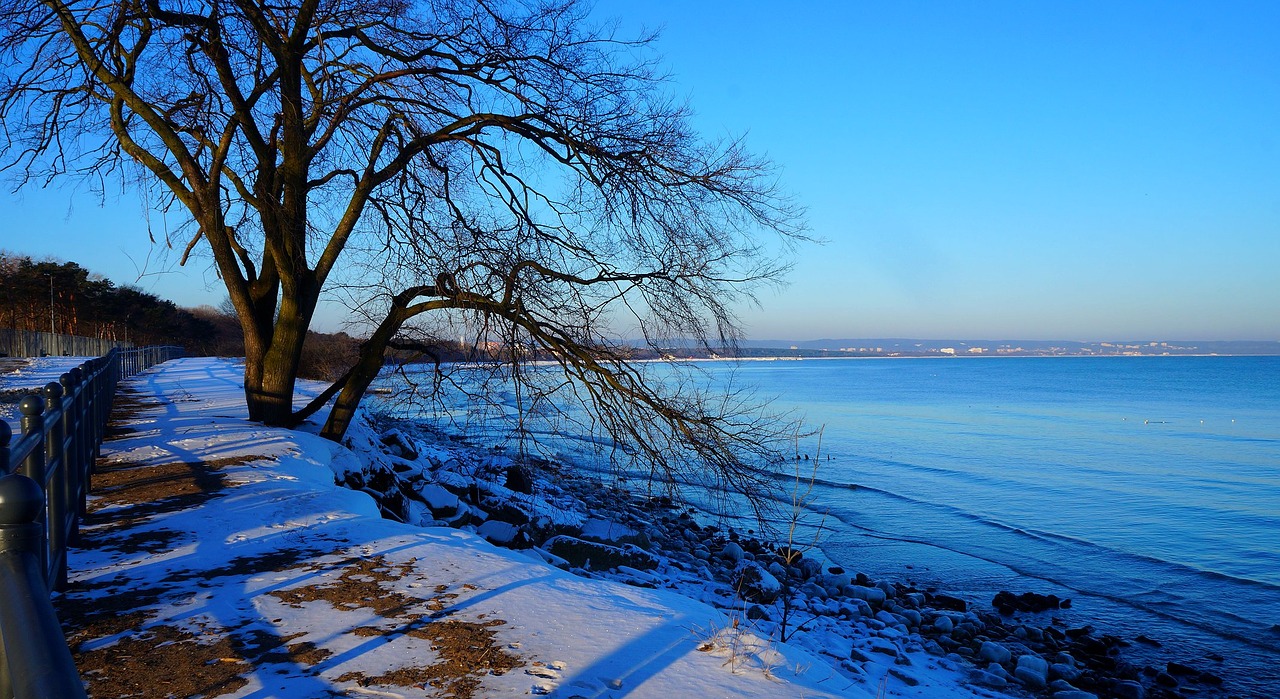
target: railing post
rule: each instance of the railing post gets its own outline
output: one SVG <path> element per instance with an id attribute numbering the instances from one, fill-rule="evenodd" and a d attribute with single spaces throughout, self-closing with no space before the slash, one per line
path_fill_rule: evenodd
<path id="1" fill-rule="evenodd" d="M 63 590 L 66 586 L 66 551 L 65 544 L 68 533 L 68 490 L 70 477 L 65 450 L 65 414 L 62 410 L 64 391 L 59 383 L 50 382 L 44 388 L 46 435 L 45 487 L 47 512 L 46 523 L 49 567 L 47 577 L 50 589 Z"/>
<path id="2" fill-rule="evenodd" d="M 19 472 L 39 485 L 45 482 L 45 452 L 44 443 L 47 437 L 44 430 L 43 409 L 43 401 L 34 394 L 29 394 L 20 400 L 18 407 L 22 416 L 20 423 L 24 437 L 34 435 L 40 445 L 33 449 L 24 461 Z M 48 570 L 47 547 L 41 547 L 40 559 L 42 575 Z"/>
<path id="3" fill-rule="evenodd" d="M 68 541 L 75 542 L 78 538 L 80 518 L 86 514 L 87 496 L 89 485 L 89 472 L 88 465 L 91 457 L 89 445 L 92 438 L 92 432 L 89 426 L 91 421 L 85 418 L 86 402 L 85 369 L 91 369 L 91 362 L 72 369 L 65 377 L 64 389 L 70 398 L 68 423 L 70 451 L 74 455 L 68 458 L 68 466 L 74 474 L 74 488 L 71 501 L 76 511 Z"/>
<path id="4" fill-rule="evenodd" d="M 5 581 L 6 596 L 0 600 L 4 621 L 0 626 L 0 655 L 4 662 L 4 697 L 63 697 L 74 699 L 85 697 L 85 691 L 39 571 L 39 553 L 43 548 L 43 528 L 38 520 L 43 507 L 43 494 L 38 483 L 20 474 L 11 474 L 0 478 L 0 579 Z"/>
<path id="5" fill-rule="evenodd" d="M 7 471 L 10 465 L 10 443 L 12 436 L 12 431 L 6 420 L 0 420 L 0 470 L 5 472 L 0 479 L 8 475 Z M 0 697 L 12 697 L 13 695 L 8 666 L 8 656 L 5 652 L 2 633 L 0 635 Z M 4 504 L 0 502 L 0 519 L 8 519 L 11 515 L 3 511 Z M 0 546 L 3 546 L 3 538 L 0 534 Z"/>

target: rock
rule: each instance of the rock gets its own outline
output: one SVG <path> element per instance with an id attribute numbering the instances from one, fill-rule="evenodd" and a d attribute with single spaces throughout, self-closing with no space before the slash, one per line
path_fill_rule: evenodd
<path id="1" fill-rule="evenodd" d="M 1181 676 L 1190 676 L 1200 674 L 1198 670 L 1189 666 L 1177 662 L 1169 661 L 1166 666 L 1166 670 L 1170 675 Z"/>
<path id="2" fill-rule="evenodd" d="M 1068 690 L 1066 691 L 1060 691 L 1056 692 L 1052 695 L 1053 699 L 1098 699 L 1097 695 L 1087 692 L 1079 690 Z"/>
<path id="3" fill-rule="evenodd" d="M 858 618 L 862 616 L 861 611 L 856 605 L 848 602 L 843 602 L 838 605 L 838 613 L 841 618 L 846 620 L 850 620 Z"/>
<path id="4" fill-rule="evenodd" d="M 728 542 L 721 550 L 719 556 L 735 564 L 739 563 L 743 560 L 745 553 L 741 546 L 735 542 Z"/>
<path id="5" fill-rule="evenodd" d="M 1026 667 L 1043 676 L 1047 676 L 1049 665 L 1047 661 L 1038 656 L 1030 654 L 1020 655 L 1017 661 L 1017 667 Z"/>
<path id="6" fill-rule="evenodd" d="M 950 618 L 945 616 L 939 616 L 934 621 L 933 625 L 935 629 L 942 633 L 949 633 L 954 629 L 954 624 Z"/>
<path id="7" fill-rule="evenodd" d="M 1026 592 L 1020 595 L 1015 595 L 1007 591 L 999 591 L 993 599 L 992 604 L 1002 615 L 1009 616 L 1016 612 L 1039 612 L 1059 609 L 1062 605 L 1062 600 L 1055 595 L 1042 595 L 1031 592 Z"/>
<path id="8" fill-rule="evenodd" d="M 902 623 L 901 619 L 895 615 L 885 610 L 881 610 L 874 615 L 874 617 L 889 626 L 891 626 Z"/>
<path id="9" fill-rule="evenodd" d="M 580 534 L 581 538 L 608 543 L 631 543 L 639 545 L 644 544 L 644 537 L 636 530 L 613 521 L 597 518 L 589 518 L 583 524 Z"/>
<path id="10" fill-rule="evenodd" d="M 1179 682 L 1177 679 L 1165 672 L 1161 672 L 1155 676 L 1155 682 L 1160 685 L 1169 688 L 1174 688 L 1178 686 Z"/>
<path id="11" fill-rule="evenodd" d="M 1202 672 L 1198 677 L 1198 681 L 1204 684 L 1215 686 L 1219 686 L 1223 684 L 1223 679 L 1217 675 L 1207 672 Z"/>
<path id="12" fill-rule="evenodd" d="M 919 680 L 913 676 L 896 667 L 890 667 L 887 672 L 908 685 L 913 687 L 919 685 Z"/>
<path id="13" fill-rule="evenodd" d="M 869 651 L 895 658 L 899 657 L 899 651 L 896 645 L 892 642 L 882 638 L 876 637 L 869 638 Z"/>
<path id="14" fill-rule="evenodd" d="M 519 528 L 513 524 L 496 520 L 489 520 L 480 525 L 477 529 L 476 533 L 493 543 L 501 545 L 506 545 L 512 543 L 521 532 Z"/>
<path id="15" fill-rule="evenodd" d="M 914 609 L 902 609 L 898 614 L 905 619 L 910 628 L 919 628 L 923 620 L 922 614 Z"/>
<path id="16" fill-rule="evenodd" d="M 872 657 L 866 654 L 857 648 L 855 647 L 851 649 L 849 658 L 858 662 L 867 662 L 872 661 Z"/>
<path id="17" fill-rule="evenodd" d="M 1012 656 L 1011 652 L 1003 646 L 993 641 L 985 641 L 981 646 L 977 655 L 983 659 L 1002 664 L 1009 661 Z"/>
<path id="18" fill-rule="evenodd" d="M 514 490 L 512 492 L 529 494 L 534 492 L 534 472 L 520 463 L 512 463 L 512 465 L 507 467 L 507 481 L 502 485 L 506 485 L 508 490 Z"/>
<path id="19" fill-rule="evenodd" d="M 840 573 L 842 574 L 828 574 L 820 576 L 818 581 L 823 587 L 830 588 L 834 587 L 838 590 L 852 583 L 849 574 Z"/>
<path id="20" fill-rule="evenodd" d="M 1076 680 L 1082 672 L 1073 666 L 1065 663 L 1055 663 L 1049 666 L 1050 675 L 1061 678 L 1069 682 Z"/>
<path id="21" fill-rule="evenodd" d="M 1007 686 L 1008 682 L 1005 678 L 991 673 L 979 670 L 975 670 L 970 678 L 977 684 L 995 688 L 1003 688 Z"/>
<path id="22" fill-rule="evenodd" d="M 855 585 L 850 585 L 845 588 L 845 592 L 851 597 L 858 599 L 864 600 L 871 604 L 883 604 L 886 600 L 886 596 L 884 592 L 878 588 Z"/>
<path id="23" fill-rule="evenodd" d="M 880 590 L 884 593 L 886 598 L 894 598 L 896 595 L 896 591 L 892 584 L 886 581 L 881 581 L 876 583 L 874 587 Z"/>
<path id="24" fill-rule="evenodd" d="M 1046 676 L 1028 668 L 1022 666 L 1015 668 L 1014 676 L 1026 686 L 1033 688 L 1043 688 L 1047 685 Z"/>
<path id="25" fill-rule="evenodd" d="M 809 597 L 815 599 L 822 599 L 827 597 L 826 590 L 812 582 L 805 582 L 799 589 L 800 592 Z"/>
<path id="26" fill-rule="evenodd" d="M 747 608 L 746 617 L 750 620 L 761 620 L 770 621 L 771 618 L 767 609 L 757 604 L 753 604 Z"/>
<path id="27" fill-rule="evenodd" d="M 925 597 L 927 605 L 936 609 L 943 610 L 961 612 L 967 612 L 967 603 L 961 599 L 943 594 L 932 594 L 926 593 Z"/>
<path id="28" fill-rule="evenodd" d="M 735 587 L 740 598 L 746 601 L 764 604 L 770 604 L 776 600 L 782 590 L 781 585 L 777 579 L 756 562 L 743 560 L 735 570 L 733 578 Z"/>
<path id="29" fill-rule="evenodd" d="M 802 558 L 794 564 L 799 570 L 805 579 L 811 578 L 821 573 L 822 569 L 821 562 L 813 558 Z"/>
<path id="30" fill-rule="evenodd" d="M 459 499 L 456 495 L 443 487 L 433 483 L 423 483 L 416 492 L 432 511 L 435 517 L 445 519 L 457 512 L 459 505 Z"/>
<path id="31" fill-rule="evenodd" d="M 547 551 L 566 560 L 575 567 L 586 568 L 597 570 L 606 570 L 619 565 L 624 565 L 641 570 L 652 570 L 658 566 L 658 560 L 651 554 L 631 544 L 616 546 L 595 542 L 591 542 L 565 535 L 550 538 L 543 546 Z"/>
<path id="32" fill-rule="evenodd" d="M 788 572 L 785 566 L 776 561 L 769 563 L 767 568 L 768 572 L 778 579 L 783 580 L 788 576 Z"/>
<path id="33" fill-rule="evenodd" d="M 1135 681 L 1129 680 L 1119 680 L 1112 685 L 1111 690 L 1116 699 L 1145 699 L 1145 690 L 1141 684 Z"/>
<path id="34" fill-rule="evenodd" d="M 379 440 L 383 445 L 391 448 L 392 452 L 396 455 L 406 459 L 413 460 L 418 458 L 418 452 L 411 440 L 397 429 L 392 429 L 380 435 Z"/>

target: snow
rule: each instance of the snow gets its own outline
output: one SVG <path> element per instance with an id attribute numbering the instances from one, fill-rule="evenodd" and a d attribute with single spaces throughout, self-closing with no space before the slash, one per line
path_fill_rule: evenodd
<path id="1" fill-rule="evenodd" d="M 192 358 L 168 362 L 127 382 L 143 401 L 158 402 L 130 419 L 131 433 L 103 445 L 107 465 L 214 464 L 225 485 L 194 507 L 164 512 L 131 525 L 130 534 L 177 533 L 167 545 L 141 551 L 109 546 L 71 550 L 72 589 L 91 600 L 127 590 L 160 591 L 145 608 L 144 630 L 168 624 L 203 636 L 258 632 L 294 643 L 309 642 L 329 655 L 309 666 L 286 657 L 242 664 L 246 683 L 225 697 L 311 697 L 349 694 L 400 697 L 446 696 L 436 687 L 359 684 L 350 673 L 376 676 L 395 668 L 427 665 L 439 657 L 432 643 L 408 633 L 361 634 L 359 628 L 405 625 L 405 618 L 380 614 L 370 606 L 336 606 L 319 598 L 290 603 L 289 593 L 336 581 L 353 561 L 368 561 L 398 573 L 379 583 L 382 595 L 425 602 L 442 591 L 443 607 L 427 617 L 490 624 L 496 642 L 520 660 L 516 670 L 483 676 L 476 696 L 631 697 L 878 697 L 1004 697 L 964 682 L 966 669 L 911 649 L 888 628 L 876 634 L 866 627 L 837 628 L 830 618 L 792 643 L 781 643 L 731 612 L 671 591 L 576 575 L 554 566 L 565 561 L 541 549 L 504 550 L 465 529 L 414 526 L 384 519 L 369 494 L 335 485 L 335 479 L 359 471 L 367 456 L 304 431 L 269 428 L 247 421 L 239 367 L 226 359 Z M 545 500 L 524 502 L 550 520 L 576 522 L 603 540 L 629 539 L 636 531 L 555 500 L 554 492 Z M 457 456 L 441 445 L 420 445 L 400 458 L 436 463 L 446 475 Z M 677 568 L 664 560 L 658 572 L 620 567 L 614 577 L 652 585 Z M 106 649 L 139 632 L 139 628 L 88 642 L 83 650 Z M 683 588 L 703 600 L 724 601 L 704 577 L 699 586 Z M 12 387 L 45 370 L 38 365 L 21 377 L 0 376 L 0 389 Z M 420 491 L 431 499 L 448 500 L 445 483 L 427 483 Z M 349 439 L 359 450 L 378 439 L 368 430 Z M 869 661 L 854 665 L 848 659 L 858 647 Z M 84 537 L 107 536 L 106 531 L 88 527 Z M 502 497 L 531 497 L 506 491 Z"/>
<path id="2" fill-rule="evenodd" d="M 74 357 L 52 356 L 37 358 L 0 358 L 0 418 L 8 422 L 15 435 L 19 433 L 19 423 L 20 415 L 17 410 L 17 403 L 24 394 L 31 393 L 40 393 L 49 382 L 58 382 L 61 375 L 91 359 L 87 357 Z"/>

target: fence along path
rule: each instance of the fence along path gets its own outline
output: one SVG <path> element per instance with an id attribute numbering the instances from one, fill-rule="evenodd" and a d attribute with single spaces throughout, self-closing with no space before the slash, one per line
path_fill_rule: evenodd
<path id="1" fill-rule="evenodd" d="M 91 474 L 105 430 L 118 383 L 161 362 L 181 356 L 181 347 L 149 347 L 137 349 L 111 349 L 106 355 L 88 361 L 45 386 L 42 395 L 30 394 L 19 401 L 22 434 L 15 440 L 8 423 L 0 420 L 0 685 L 0 699 L 46 697 L 85 697 L 84 689 L 50 601 L 49 591 L 65 588 L 67 580 L 67 546 L 77 535 L 80 518 L 85 512 Z"/>
<path id="2" fill-rule="evenodd" d="M 62 356 L 104 356 L 114 349 L 132 348 L 131 343 L 109 339 L 78 336 L 26 330 L 0 329 L 0 356 L 21 357 Z"/>

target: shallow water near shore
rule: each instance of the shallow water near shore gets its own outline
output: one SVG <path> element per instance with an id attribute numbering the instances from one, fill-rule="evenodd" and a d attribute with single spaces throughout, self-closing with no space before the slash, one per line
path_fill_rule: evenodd
<path id="1" fill-rule="evenodd" d="M 1058 358 L 700 362 L 711 379 L 752 386 L 824 429 L 820 453 L 815 442 L 800 446 L 818 465 L 814 506 L 828 513 L 820 544 L 829 559 L 870 575 L 909 580 L 987 604 L 998 589 L 1052 593 L 1073 598 L 1074 608 L 1057 613 L 1070 625 L 1093 624 L 1099 631 L 1132 639 L 1142 633 L 1163 647 L 1137 643 L 1129 651 L 1139 662 L 1184 662 L 1226 678 L 1228 693 L 1269 698 L 1280 693 L 1280 440 L 1280 357 Z"/>

